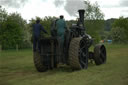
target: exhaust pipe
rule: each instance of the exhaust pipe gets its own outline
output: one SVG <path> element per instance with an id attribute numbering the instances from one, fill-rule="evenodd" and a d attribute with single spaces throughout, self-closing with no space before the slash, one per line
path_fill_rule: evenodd
<path id="1" fill-rule="evenodd" d="M 80 22 L 83 26 L 84 28 L 84 16 L 85 10 L 83 9 L 79 10 L 78 9 L 79 15 Z"/>

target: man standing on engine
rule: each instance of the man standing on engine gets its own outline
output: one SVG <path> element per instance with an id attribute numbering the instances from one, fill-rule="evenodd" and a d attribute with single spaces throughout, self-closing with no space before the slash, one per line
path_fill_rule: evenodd
<path id="1" fill-rule="evenodd" d="M 57 31 L 57 35 L 60 39 L 60 45 L 62 58 L 61 60 L 63 61 L 64 57 L 63 59 L 64 56 L 63 55 L 63 50 L 64 46 L 63 48 L 64 44 L 64 38 L 65 30 L 67 29 L 65 20 L 63 19 L 64 17 L 65 16 L 61 15 L 59 21 L 58 19 L 56 23 Z"/>
<path id="2" fill-rule="evenodd" d="M 40 23 L 40 20 L 38 18 L 36 21 L 36 24 L 33 25 L 33 50 L 34 52 L 37 51 L 37 47 L 38 45 L 38 50 L 40 53 L 40 44 L 39 40 L 40 36 L 40 32 L 43 31 L 44 33 L 48 33 L 47 32 L 44 28 Z"/>

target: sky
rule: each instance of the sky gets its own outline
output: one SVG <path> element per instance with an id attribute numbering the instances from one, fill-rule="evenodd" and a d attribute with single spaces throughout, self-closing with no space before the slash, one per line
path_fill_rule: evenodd
<path id="1" fill-rule="evenodd" d="M 36 18 L 34 17 L 38 16 L 42 18 L 44 18 L 46 16 L 54 16 L 59 17 L 60 15 L 64 15 L 64 16 L 66 20 L 76 19 L 77 15 L 75 14 L 77 14 L 77 10 L 80 9 L 86 8 L 86 7 L 83 3 L 84 0 L 0 0 L 0 5 L 8 11 L 8 13 L 16 12 L 20 13 L 22 17 L 28 21 L 32 18 Z M 96 2 L 97 1 L 98 5 L 99 5 L 101 10 L 104 14 L 105 15 L 105 19 L 115 18 L 119 18 L 121 16 L 128 17 L 128 0 L 93 0 L 89 0 L 92 4 Z"/>

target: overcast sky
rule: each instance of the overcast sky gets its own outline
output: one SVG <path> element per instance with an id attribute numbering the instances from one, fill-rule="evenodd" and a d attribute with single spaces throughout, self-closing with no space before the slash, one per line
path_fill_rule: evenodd
<path id="1" fill-rule="evenodd" d="M 44 18 L 42 17 L 49 16 L 54 16 L 59 17 L 59 15 L 64 15 L 66 20 L 73 19 L 75 19 L 76 15 L 74 14 L 76 14 L 78 9 L 85 8 L 85 5 L 83 3 L 84 0 L 0 0 L 0 5 L 2 5 L 2 7 L 6 9 L 9 13 L 13 12 L 17 12 L 16 11 L 21 14 L 21 15 L 24 19 L 29 20 L 32 18 L 36 18 L 34 17 L 37 16 Z M 99 5 L 101 10 L 105 15 L 105 19 L 113 18 L 117 18 L 121 16 L 128 17 L 128 0 L 88 0 L 92 3 L 93 3 L 97 1 Z"/>

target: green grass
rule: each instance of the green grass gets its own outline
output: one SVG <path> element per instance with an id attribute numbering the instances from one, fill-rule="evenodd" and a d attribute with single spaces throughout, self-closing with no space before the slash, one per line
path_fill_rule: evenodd
<path id="1" fill-rule="evenodd" d="M 87 70 L 73 71 L 68 67 L 62 67 L 49 71 L 42 73 L 37 72 L 34 66 L 33 61 L 33 57 L 32 50 L 21 50 L 17 52 L 17 51 L 12 50 L 4 51 L 0 52 L 0 85 L 128 85 L 128 45 L 106 45 L 107 51 L 107 63 L 99 66 L 97 66 L 94 64 L 89 64 L 89 66 Z"/>

